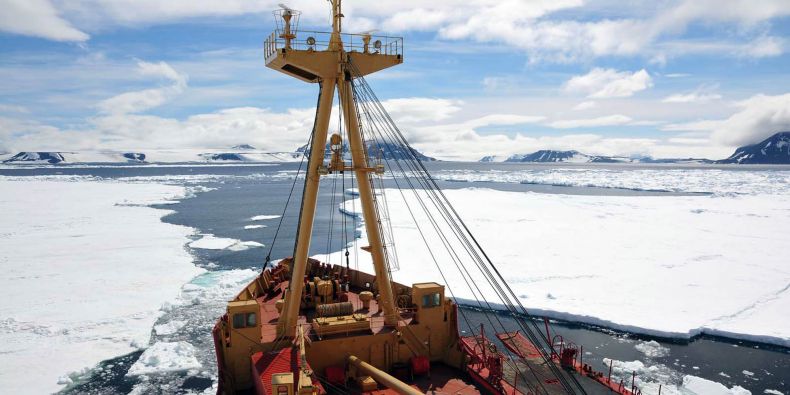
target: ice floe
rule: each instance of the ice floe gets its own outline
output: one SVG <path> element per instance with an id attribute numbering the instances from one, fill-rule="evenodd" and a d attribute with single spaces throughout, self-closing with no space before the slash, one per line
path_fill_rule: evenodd
<path id="1" fill-rule="evenodd" d="M 155 374 L 176 371 L 181 371 L 200 368 L 201 365 L 195 356 L 196 349 L 188 342 L 180 341 L 178 342 L 158 342 L 146 349 L 135 363 L 130 368 L 127 373 L 128 376 L 137 376 L 145 374 Z"/>
<path id="2" fill-rule="evenodd" d="M 790 195 L 707 196 L 606 196 L 554 195 L 469 188 L 445 192 L 501 272 L 527 309 L 537 314 L 655 336 L 687 338 L 704 333 L 790 346 L 790 324 L 786 312 L 790 310 L 790 271 L 784 246 L 790 233 Z M 431 279 L 444 282 L 433 262 L 407 207 L 419 208 L 419 201 L 410 193 L 405 195 L 408 205 L 397 191 L 389 190 L 388 202 L 400 270 L 393 273 L 394 279 L 404 284 Z M 452 258 L 441 249 L 432 248 L 450 285 L 448 292 L 462 302 L 475 305 L 473 293 L 464 286 L 463 277 L 479 275 L 475 270 L 463 275 L 453 265 Z M 442 245 L 425 216 L 417 210 L 415 216 L 430 246 Z M 358 217 L 361 204 L 341 203 L 340 210 Z M 367 253 L 357 250 L 361 270 L 372 271 Z M 343 263 L 342 251 L 319 257 L 334 263 Z M 484 288 L 488 301 L 495 302 L 498 298 Z M 368 244 L 364 238 L 355 243 L 356 248 Z M 698 215 L 691 210 L 702 208 L 706 211 Z"/>
<path id="3" fill-rule="evenodd" d="M 630 361 L 622 361 L 603 358 L 603 371 L 611 365 L 612 369 L 612 382 L 622 382 L 625 387 L 631 389 L 632 380 L 637 387 L 643 394 L 657 394 L 661 388 L 661 394 L 674 395 L 749 395 L 751 392 L 737 385 L 729 388 L 720 383 L 692 375 L 685 375 L 671 369 L 664 365 L 650 365 L 638 360 Z"/>
<path id="4" fill-rule="evenodd" d="M 173 320 L 159 325 L 155 325 L 154 329 L 157 335 L 171 335 L 175 333 L 186 325 L 186 321 L 182 320 Z"/>
<path id="5" fill-rule="evenodd" d="M 265 220 L 276 219 L 280 217 L 280 215 L 257 215 L 250 218 L 251 221 L 258 221 Z"/>
<path id="6" fill-rule="evenodd" d="M 750 395 L 751 392 L 742 387 L 736 385 L 731 388 L 727 388 L 725 385 L 699 377 L 690 375 L 683 376 L 682 389 L 688 390 L 691 394 L 706 395 Z"/>
<path id="7" fill-rule="evenodd" d="M 160 308 L 163 302 L 178 297 L 182 285 L 204 270 L 194 267 L 193 259 L 183 247 L 193 232 L 191 228 L 164 223 L 159 219 L 169 211 L 149 208 L 144 205 L 171 201 L 185 196 L 184 187 L 149 183 L 71 182 L 2 179 L 0 190 L 24 192 L 0 194 L 0 261 L 3 268 L 0 278 L 3 297 L 0 303 L 0 340 L 3 345 L 0 361 L 0 393 L 49 393 L 57 391 L 100 361 L 128 353 L 148 344 L 152 327 L 161 314 Z M 55 354 L 58 358 L 41 358 Z"/>
<path id="8" fill-rule="evenodd" d="M 248 225 L 244 226 L 244 229 L 256 229 L 263 228 L 267 227 L 267 225 L 259 224 L 255 225 Z"/>
<path id="9" fill-rule="evenodd" d="M 189 243 L 189 247 L 196 249 L 221 250 L 241 251 L 246 249 L 263 247 L 264 245 L 258 242 L 252 241 L 242 241 L 235 239 L 217 237 L 211 234 L 205 234 L 199 239 Z"/>
<path id="10" fill-rule="evenodd" d="M 635 349 L 642 353 L 646 356 L 650 358 L 660 357 L 664 356 L 669 355 L 669 349 L 663 346 L 655 340 L 650 341 L 642 342 L 635 345 Z"/>
<path id="11" fill-rule="evenodd" d="M 771 169 L 752 169 L 745 167 L 721 169 L 707 167 L 695 168 L 674 168 L 670 167 L 634 168 L 629 166 L 605 168 L 590 166 L 549 167 L 537 166 L 528 168 L 516 167 L 511 170 L 494 169 L 485 171 L 475 170 L 440 170 L 433 174 L 434 178 L 449 181 L 462 181 L 471 182 L 484 181 L 583 187 L 618 188 L 646 191 L 699 192 L 721 195 L 734 194 L 790 194 L 790 171 Z"/>

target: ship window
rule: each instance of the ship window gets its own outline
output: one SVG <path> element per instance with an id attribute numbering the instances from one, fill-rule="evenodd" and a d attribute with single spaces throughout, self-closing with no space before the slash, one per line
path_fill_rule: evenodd
<path id="1" fill-rule="evenodd" d="M 246 316 L 246 321 L 247 327 L 255 327 L 257 323 L 256 318 L 256 314 L 254 313 L 248 313 Z"/>
<path id="2" fill-rule="evenodd" d="M 433 307 L 440 306 L 441 302 L 440 293 L 433 293 L 431 294 L 423 295 L 422 302 L 422 307 Z"/>
<path id="3" fill-rule="evenodd" d="M 286 386 L 278 386 L 277 390 L 277 394 L 280 395 L 287 395 L 288 393 L 288 387 Z"/>
<path id="4" fill-rule="evenodd" d="M 243 314 L 235 314 L 233 317 L 233 327 L 237 329 L 240 328 L 244 328 L 245 326 L 245 315 Z"/>

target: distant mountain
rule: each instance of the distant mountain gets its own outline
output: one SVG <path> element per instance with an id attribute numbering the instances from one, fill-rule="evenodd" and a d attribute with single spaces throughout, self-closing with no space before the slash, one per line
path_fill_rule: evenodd
<path id="1" fill-rule="evenodd" d="M 242 144 L 231 147 L 231 149 L 240 150 L 255 150 L 256 148 L 248 144 Z"/>
<path id="2" fill-rule="evenodd" d="M 499 157 L 500 156 L 494 155 L 488 155 L 490 156 L 485 156 L 478 161 L 480 162 L 484 162 L 488 163 L 495 162 L 500 162 Z"/>
<path id="3" fill-rule="evenodd" d="M 16 162 L 31 163 L 41 163 L 56 164 L 65 161 L 63 154 L 59 152 L 20 152 L 10 158 L 3 161 L 3 163 L 12 163 Z"/>
<path id="4" fill-rule="evenodd" d="M 247 160 L 240 154 L 236 153 L 207 153 L 201 155 L 206 159 L 212 161 L 243 161 Z"/>
<path id="5" fill-rule="evenodd" d="M 409 153 L 406 148 L 400 145 L 390 143 L 386 143 L 379 145 L 370 143 L 368 146 L 368 152 L 371 158 L 378 158 L 380 152 L 382 160 L 390 160 L 395 159 L 402 160 L 410 157 Z M 425 155 L 413 148 L 412 149 L 416 157 L 421 161 L 436 161 L 436 159 Z M 331 154 L 330 144 L 328 142 L 325 148 L 325 157 L 329 157 Z M 305 153 L 308 147 L 306 144 L 296 149 L 296 152 Z M 349 153 L 348 146 L 343 143 L 343 154 Z"/>
<path id="6" fill-rule="evenodd" d="M 144 162 L 146 157 L 145 153 L 127 152 L 122 154 L 123 157 L 128 159 L 131 162 Z"/>
<path id="7" fill-rule="evenodd" d="M 478 162 L 498 162 L 521 163 L 644 163 L 661 164 L 668 163 L 685 164 L 710 164 L 718 162 L 712 160 L 699 158 L 676 158 L 654 159 L 648 156 L 640 157 L 626 157 L 595 155 L 584 154 L 575 150 L 562 151 L 554 150 L 540 150 L 529 154 L 518 154 L 512 155 L 505 160 L 501 160 L 501 156 L 492 155 L 481 158 Z"/>
<path id="8" fill-rule="evenodd" d="M 628 163 L 634 161 L 629 158 L 592 155 L 584 154 L 574 150 L 565 151 L 549 150 L 541 150 L 527 154 L 518 154 L 512 155 L 503 161 L 505 162 L 514 163 L 555 163 L 559 162 L 574 163 Z M 496 156 L 486 156 L 479 161 L 491 162 L 496 161 Z"/>
<path id="9" fill-rule="evenodd" d="M 137 164 L 178 163 L 194 163 L 242 161 L 256 163 L 283 162 L 292 162 L 301 160 L 303 154 L 292 152 L 265 152 L 246 149 L 242 150 L 211 150 L 189 149 L 177 149 L 175 150 L 153 150 L 144 152 L 107 151 L 24 151 L 13 155 L 7 154 L 0 154 L 0 160 L 3 164 L 16 165 L 63 165 L 88 163 L 97 164 L 126 164 L 133 163 Z"/>
<path id="10" fill-rule="evenodd" d="M 651 157 L 641 157 L 636 160 L 637 162 L 642 163 L 665 164 L 713 164 L 717 162 L 713 160 L 702 158 L 664 158 L 654 159 Z"/>
<path id="11" fill-rule="evenodd" d="M 738 148 L 729 158 L 715 162 L 719 163 L 750 164 L 790 164 L 790 132 L 786 131 L 777 133 L 759 143 Z"/>

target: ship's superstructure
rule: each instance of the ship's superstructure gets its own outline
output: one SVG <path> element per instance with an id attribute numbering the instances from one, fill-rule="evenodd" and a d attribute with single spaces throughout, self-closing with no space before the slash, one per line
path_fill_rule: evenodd
<path id="1" fill-rule="evenodd" d="M 299 13 L 286 7 L 277 12 L 278 28 L 264 43 L 266 66 L 319 87 L 319 98 L 310 142 L 293 256 L 271 264 L 268 257 L 263 271 L 227 305 L 227 311 L 213 330 L 219 369 L 219 393 L 298 394 L 349 393 L 497 393 L 506 394 L 551 393 L 582 393 L 599 390 L 629 393 L 635 390 L 592 371 L 582 360 L 578 349 L 561 341 L 550 340 L 548 323 L 545 335 L 529 317 L 480 246 L 458 216 L 365 81 L 364 76 L 403 63 L 403 39 L 394 37 L 342 33 L 341 0 L 332 0 L 332 32 L 298 31 Z M 392 172 L 397 188 L 428 191 L 418 201 L 421 208 L 436 209 L 446 227 L 429 218 L 435 230 L 448 229 L 442 244 L 426 248 L 447 248 L 462 266 L 465 253 L 476 275 L 456 263 L 468 278 L 475 277 L 470 285 L 481 310 L 495 302 L 517 316 L 518 331 L 506 331 L 497 317 L 488 319 L 497 335 L 493 340 L 486 337 L 484 325 L 473 329 L 440 277 L 406 285 L 392 281 L 392 271 L 398 263 L 387 222 L 386 203 L 380 183 L 383 172 Z M 323 263 L 309 257 L 321 178 L 350 175 L 358 193 L 368 244 L 361 248 L 371 256 L 373 274 L 349 266 L 347 252 L 345 265 Z M 410 157 L 382 164 L 375 148 L 388 138 L 387 144 L 399 144 Z M 340 131 L 329 136 L 333 102 L 337 95 Z M 460 320 L 471 333 L 463 337 L 459 330 Z M 489 286 L 493 291 L 482 291 L 479 286 Z M 326 142 L 331 156 L 325 158 Z M 498 300 L 484 299 L 493 294 Z"/>

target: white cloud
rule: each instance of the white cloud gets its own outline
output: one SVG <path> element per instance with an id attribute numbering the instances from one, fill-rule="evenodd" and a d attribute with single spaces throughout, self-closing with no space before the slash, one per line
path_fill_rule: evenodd
<path id="1" fill-rule="evenodd" d="M 665 2 L 638 1 L 624 8 L 617 2 L 585 2 L 581 0 L 528 1 L 516 0 L 448 0 L 427 3 L 421 0 L 379 1 L 368 0 L 344 3 L 345 27 L 360 31 L 376 27 L 395 32 L 412 30 L 438 33 L 439 38 L 504 44 L 524 50 L 532 61 L 574 62 L 609 56 L 640 56 L 665 62 L 668 57 L 692 53 L 713 51 L 729 56 L 775 56 L 786 51 L 783 38 L 768 34 L 771 20 L 790 15 L 790 8 L 785 0 L 730 0 L 725 3 L 715 0 L 676 0 Z M 276 9 L 278 0 L 228 0 L 220 2 L 209 0 L 86 0 L 75 2 L 39 0 L 1 0 L 6 4 L 0 28 L 10 32 L 54 39 L 84 41 L 89 36 L 71 25 L 79 26 L 83 31 L 96 31 L 121 26 L 133 26 L 172 22 L 190 18 L 235 16 L 255 14 L 268 18 L 268 11 Z M 310 0 L 291 0 L 288 5 L 303 11 L 302 26 L 328 26 L 326 2 Z M 727 31 L 726 39 L 715 33 L 688 39 L 686 32 L 694 25 L 704 26 L 707 31 Z"/>
<path id="2" fill-rule="evenodd" d="M 66 20 L 60 17 L 58 11 L 49 0 L 1 0 L 0 5 L 0 30 L 10 33 L 38 37 L 58 41 L 88 41 L 89 35 L 77 29 Z"/>
<path id="3" fill-rule="evenodd" d="M 706 103 L 712 101 L 719 100 L 723 97 L 719 94 L 711 92 L 717 87 L 708 87 L 702 86 L 693 91 L 675 94 L 665 97 L 661 102 L 668 103 Z"/>
<path id="4" fill-rule="evenodd" d="M 785 40 L 781 38 L 768 36 L 761 36 L 750 43 L 744 46 L 737 51 L 740 55 L 747 57 L 756 58 L 771 57 L 778 56 L 784 53 Z"/>
<path id="5" fill-rule="evenodd" d="M 123 93 L 102 101 L 97 105 L 101 112 L 120 114 L 141 112 L 161 105 L 173 97 L 182 93 L 187 86 L 187 76 L 176 71 L 169 65 L 165 62 L 151 63 L 140 61 L 138 64 L 138 71 L 140 75 L 148 77 L 155 77 L 167 80 L 171 84 L 166 86 Z"/>
<path id="6" fill-rule="evenodd" d="M 693 121 L 681 123 L 674 123 L 663 126 L 660 130 L 667 131 L 679 131 L 702 132 L 708 132 L 714 130 L 720 126 L 722 121 L 714 120 L 696 120 L 698 121 Z"/>
<path id="7" fill-rule="evenodd" d="M 0 113 L 29 113 L 29 109 L 23 106 L 4 104 L 0 103 Z"/>
<path id="8" fill-rule="evenodd" d="M 590 98 L 604 98 L 629 97 L 640 91 L 650 88 L 653 84 L 652 79 L 646 70 L 642 69 L 633 73 L 628 71 L 618 71 L 613 69 L 595 68 L 584 75 L 574 76 L 564 84 L 564 91 L 571 93 L 578 93 L 585 94 Z"/>
<path id="9" fill-rule="evenodd" d="M 597 103 L 594 101 L 585 101 L 578 104 L 572 108 L 573 110 L 580 111 L 590 109 L 597 107 Z"/>
<path id="10" fill-rule="evenodd" d="M 591 127 L 612 126 L 625 125 L 631 123 L 632 119 L 629 117 L 624 115 L 616 114 L 617 115 L 612 115 L 586 119 L 559 120 L 548 123 L 548 126 L 561 129 L 574 128 Z"/>
<path id="11" fill-rule="evenodd" d="M 453 100 L 411 97 L 413 98 L 405 98 L 391 99 L 386 101 L 386 107 L 391 114 L 402 122 L 407 123 L 425 121 L 437 121 L 446 119 L 460 110 L 462 102 Z"/>
<path id="12" fill-rule="evenodd" d="M 661 130 L 670 131 L 704 131 L 711 132 L 712 139 L 718 143 L 729 145 L 744 145 L 756 143 L 772 135 L 777 132 L 790 130 L 790 93 L 772 96 L 760 94 L 736 103 L 737 112 L 725 119 L 719 120 L 702 120 L 684 123 L 677 123 L 664 126 Z"/>
<path id="13" fill-rule="evenodd" d="M 691 93 L 679 94 L 674 94 L 667 97 L 662 100 L 662 102 L 667 103 L 702 103 L 720 99 L 723 97 L 718 94 L 707 94 L 696 92 L 689 92 Z"/>
<path id="14" fill-rule="evenodd" d="M 756 143 L 768 137 L 777 132 L 790 130 L 790 92 L 782 95 L 771 96 L 767 95 L 756 95 L 737 104 L 739 111 L 723 121 L 714 129 L 713 138 L 723 143 L 741 145 Z"/>
<path id="15" fill-rule="evenodd" d="M 314 117 L 314 108 L 293 109 L 280 112 L 262 108 L 238 107 L 190 116 L 184 119 L 125 113 L 100 114 L 87 120 L 86 124 L 79 127 L 60 129 L 34 121 L 0 118 L 0 150 L 70 150 L 107 149 L 130 150 L 187 148 L 220 148 L 239 143 L 248 143 L 266 151 L 289 151 L 306 143 Z M 631 138 L 613 138 L 592 134 L 557 135 L 555 130 L 539 137 L 530 137 L 515 133 L 522 125 L 531 124 L 533 128 L 546 119 L 542 116 L 505 113 L 478 116 L 462 121 L 457 118 L 471 115 L 473 105 L 451 100 L 420 98 L 411 98 L 383 102 L 411 143 L 419 150 L 429 155 L 445 159 L 476 160 L 486 155 L 504 155 L 533 152 L 540 149 L 575 149 L 592 154 L 619 155 L 650 155 L 655 157 L 702 156 L 715 158 L 727 156 L 733 148 L 713 145 L 707 146 L 696 144 L 708 134 L 693 140 L 663 141 L 659 139 Z M 628 122 L 625 116 L 614 116 L 584 123 L 601 125 Z M 429 107 L 447 115 L 436 116 L 432 111 L 424 111 L 424 107 Z"/>
<path id="16" fill-rule="evenodd" d="M 624 9 L 618 2 L 584 4 L 580 1 L 531 2 L 517 1 L 471 1 L 460 2 L 456 1 L 412 4 L 409 0 L 403 10 L 392 15 L 362 7 L 370 14 L 378 15 L 387 29 L 404 30 L 437 30 L 442 38 L 455 40 L 470 39 L 480 42 L 500 42 L 526 51 L 532 62 L 541 61 L 572 62 L 611 55 L 626 56 L 639 55 L 665 62 L 668 57 L 712 49 L 726 55 L 743 56 L 745 50 L 752 50 L 753 56 L 775 56 L 784 50 L 779 38 L 765 35 L 754 40 L 756 29 L 762 22 L 790 15 L 790 7 L 782 0 L 767 0 L 756 3 L 749 0 L 730 0 L 725 5 L 715 0 L 684 0 L 662 3 L 657 7 L 655 2 L 637 2 Z M 712 27 L 736 27 L 737 34 L 722 41 L 706 36 L 695 38 L 697 46 L 676 46 L 667 44 L 667 40 L 682 38 L 690 26 L 697 24 Z M 572 17 L 555 17 L 557 11 L 584 7 L 585 15 L 602 16 L 581 21 Z"/>

